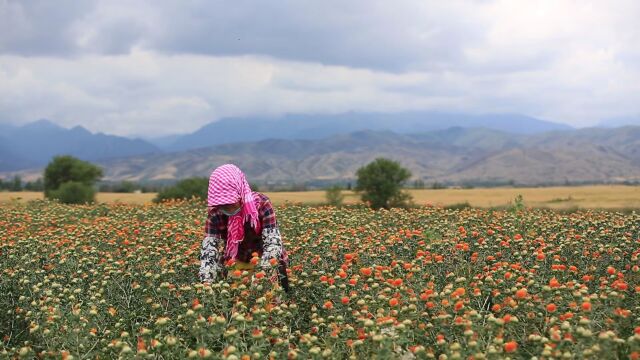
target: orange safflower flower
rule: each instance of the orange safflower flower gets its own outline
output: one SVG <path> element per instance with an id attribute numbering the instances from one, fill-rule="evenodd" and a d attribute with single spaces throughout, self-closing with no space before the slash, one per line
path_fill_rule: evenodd
<path id="1" fill-rule="evenodd" d="M 626 291 L 628 289 L 628 285 L 626 282 L 622 281 L 617 281 L 613 284 L 615 289 L 622 291 Z"/>
<path id="2" fill-rule="evenodd" d="M 504 345 L 504 351 L 509 353 L 514 352 L 517 350 L 518 346 L 517 342 L 513 341 L 509 341 L 511 342 L 506 342 Z"/>
<path id="3" fill-rule="evenodd" d="M 567 312 L 564 314 L 559 316 L 559 319 L 562 321 L 567 320 L 573 318 L 574 314 L 571 312 Z"/>
<path id="4" fill-rule="evenodd" d="M 199 307 L 200 307 L 200 302 L 198 298 L 194 298 L 192 302 L 192 308 L 195 309 Z"/>
<path id="5" fill-rule="evenodd" d="M 451 297 L 455 298 L 458 297 L 463 296 L 466 292 L 466 290 L 465 289 L 460 287 L 461 288 L 457 288 L 453 293 L 452 291 Z"/>
<path id="6" fill-rule="evenodd" d="M 139 337 L 137 341 L 137 348 L 138 352 L 146 351 L 146 345 L 143 339 Z"/>

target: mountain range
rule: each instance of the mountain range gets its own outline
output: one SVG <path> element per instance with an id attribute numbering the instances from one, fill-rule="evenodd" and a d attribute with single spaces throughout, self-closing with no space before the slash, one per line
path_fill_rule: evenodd
<path id="1" fill-rule="evenodd" d="M 570 126 L 551 122 L 517 114 L 493 114 L 477 115 L 416 111 L 412 112 L 388 113 L 375 113 L 353 112 L 329 115 L 291 114 L 276 118 L 264 117 L 226 118 L 208 124 L 190 134 L 160 138 L 151 141 L 169 151 L 177 151 L 241 141 L 257 141 L 267 139 L 320 139 L 336 135 L 365 130 L 382 131 L 391 131 L 401 134 L 411 134 L 444 129 L 455 126 L 464 127 L 481 127 L 519 134 L 531 134 L 555 130 L 570 130 Z"/>
<path id="2" fill-rule="evenodd" d="M 159 148 L 152 144 L 140 139 L 132 139 L 99 133 L 95 134 L 80 126 L 69 129 L 59 126 L 49 120 L 40 120 L 21 126 L 3 125 L 0 129 L 0 171 L 12 171 L 44 166 L 56 155 L 66 154 L 75 156 L 88 161 L 97 161 L 112 158 L 160 152 Z"/>
<path id="3" fill-rule="evenodd" d="M 241 167 L 253 182 L 268 184 L 319 183 L 352 180 L 357 169 L 378 157 L 387 157 L 398 161 L 412 172 L 414 179 L 420 179 L 427 183 L 435 182 L 455 184 L 494 185 L 498 184 L 543 185 L 574 183 L 612 183 L 640 181 L 640 127 L 628 127 L 601 129 L 595 128 L 527 135 L 508 133 L 490 129 L 456 127 L 419 134 L 404 135 L 388 131 L 361 131 L 333 136 L 322 139 L 302 140 L 273 139 L 242 143 L 226 144 L 165 154 L 132 157 L 103 162 L 108 180 L 164 180 L 195 176 L 208 176 L 214 167 L 231 161 Z"/>
<path id="4" fill-rule="evenodd" d="M 367 124 L 356 120 L 343 124 L 335 119 L 324 121 L 307 117 L 297 122 L 291 117 L 259 121 L 246 118 L 222 120 L 208 125 L 191 134 L 175 136 L 162 144 L 153 145 L 142 140 L 113 137 L 110 142 L 123 141 L 118 151 L 138 152 L 118 156 L 116 151 L 104 151 L 112 148 L 102 145 L 102 152 L 91 149 L 93 144 L 85 142 L 86 150 L 73 148 L 85 157 L 89 154 L 99 158 L 95 161 L 105 169 L 105 181 L 169 181 L 192 176 L 208 176 L 214 167 L 230 161 L 240 166 L 252 182 L 267 184 L 318 184 L 353 180 L 357 168 L 382 155 L 399 161 L 413 173 L 413 179 L 421 179 L 427 184 L 434 182 L 457 184 L 493 185 L 498 184 L 538 185 L 542 184 L 640 182 L 640 126 L 577 129 L 522 116 L 520 123 L 507 122 L 509 115 L 495 116 L 494 120 L 471 116 L 460 116 L 458 121 L 464 126 L 447 126 L 434 120 L 421 122 L 408 116 L 393 123 L 383 116 L 371 123 L 371 129 L 359 129 Z M 29 161 L 35 156 L 5 144 L 3 140 L 0 144 L 0 166 L 5 166 L 5 154 L 10 153 L 14 162 Z M 101 139 L 110 136 L 73 128 L 65 131 Z M 38 176 L 43 168 L 34 165 L 32 170 L 18 172 L 24 176 Z M 39 127 L 46 129 L 50 124 L 41 123 Z"/>
<path id="5" fill-rule="evenodd" d="M 445 113 L 421 112 L 407 112 L 391 114 L 379 113 L 359 113 L 352 112 L 332 115 L 287 115 L 278 118 L 266 117 L 224 118 L 206 125 L 192 133 L 180 135 L 176 134 L 154 139 L 129 138 L 99 133 L 95 134 L 80 126 L 67 129 L 45 119 L 21 126 L 0 124 L 0 172 L 21 170 L 44 166 L 56 155 L 67 154 L 89 161 L 97 161 L 136 155 L 179 151 L 243 141 L 257 141 L 267 139 L 319 139 L 335 135 L 364 130 L 388 130 L 408 134 L 446 128 L 450 126 L 475 127 L 480 126 L 503 131 L 518 133 L 532 133 L 571 128 L 564 125 L 515 114 L 472 115 Z"/>

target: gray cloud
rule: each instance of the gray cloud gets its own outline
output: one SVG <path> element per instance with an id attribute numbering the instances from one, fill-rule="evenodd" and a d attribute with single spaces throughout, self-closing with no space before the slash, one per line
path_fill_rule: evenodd
<path id="1" fill-rule="evenodd" d="M 77 34 L 74 25 L 78 19 L 89 13 L 96 5 L 89 1 L 85 2 L 69 0 L 56 1 L 38 0 L 17 1 L 13 0 L 0 0 L 0 53 L 7 53 L 31 56 L 42 55 L 66 55 L 78 51 L 75 42 Z"/>
<path id="2" fill-rule="evenodd" d="M 0 36 L 0 52 L 24 55 L 51 55 L 87 53 L 114 54 L 126 53 L 136 46 L 171 54 L 241 55 L 250 54 L 335 65 L 373 68 L 396 71 L 412 68 L 447 68 L 461 60 L 463 45 L 478 40 L 483 32 L 469 31 L 478 25 L 472 18 L 458 17 L 463 6 L 436 2 L 397 1 L 390 7 L 388 2 L 377 0 L 303 2 L 292 0 L 266 2 L 244 1 L 141 1 L 137 2 L 105 1 L 70 1 L 62 3 L 43 1 L 19 1 L 5 0 L 1 14 L 11 20 L 4 28 L 11 30 Z"/>
<path id="3" fill-rule="evenodd" d="M 222 116 L 310 112 L 434 110 L 472 112 L 514 112 L 582 126 L 596 123 L 601 119 L 640 114 L 640 29 L 637 25 L 640 2 L 633 0 L 591 1 L 565 0 L 533 1 L 506 0 L 414 1 L 405 0 L 303 1 L 287 0 L 263 2 L 247 1 L 110 0 L 76 1 L 0 0 L 0 121 L 25 122 L 47 117 L 66 125 L 81 124 L 93 130 L 122 134 L 144 133 L 154 135 L 189 131 Z"/>

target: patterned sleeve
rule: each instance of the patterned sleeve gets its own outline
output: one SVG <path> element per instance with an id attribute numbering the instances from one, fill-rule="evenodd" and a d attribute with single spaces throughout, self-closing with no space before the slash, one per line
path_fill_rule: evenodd
<path id="1" fill-rule="evenodd" d="M 220 245 L 223 241 L 224 234 L 223 221 L 221 221 L 220 216 L 216 211 L 211 210 L 208 215 L 205 227 L 205 236 L 202 242 L 201 254 L 200 258 L 201 262 L 199 273 L 200 280 L 203 282 L 211 282 L 215 280 L 219 271 L 221 270 L 220 261 Z"/>
<path id="2" fill-rule="evenodd" d="M 220 256 L 219 246 L 222 239 L 218 236 L 207 236 L 202 240 L 201 257 L 200 255 L 201 264 L 199 272 L 199 275 L 201 282 L 211 282 L 215 280 L 219 271 L 222 269 L 219 262 Z"/>
<path id="3" fill-rule="evenodd" d="M 273 207 L 269 199 L 265 195 L 259 210 L 262 228 L 263 251 L 260 263 L 261 267 L 266 269 L 270 268 L 270 259 L 281 259 L 283 251 L 282 241 L 279 229 L 277 223 Z"/>

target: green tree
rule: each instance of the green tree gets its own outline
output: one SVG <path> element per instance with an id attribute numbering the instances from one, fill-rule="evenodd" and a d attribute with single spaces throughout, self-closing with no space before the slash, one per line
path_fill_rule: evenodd
<path id="1" fill-rule="evenodd" d="M 372 208 L 377 209 L 381 208 L 402 207 L 407 206 L 411 200 L 411 196 L 407 193 L 402 191 L 402 186 L 411 176 L 410 171 L 404 168 L 397 162 L 383 158 L 379 158 L 356 171 L 357 179 L 356 190 L 362 193 L 362 200 L 370 203 Z"/>
<path id="2" fill-rule="evenodd" d="M 189 178 L 180 181 L 173 186 L 167 188 L 159 192 L 153 202 L 159 202 L 170 199 L 189 199 L 193 197 L 204 200 L 207 198 L 208 180 L 207 178 Z"/>
<path id="3" fill-rule="evenodd" d="M 132 193 L 139 187 L 134 182 L 128 181 L 122 181 L 122 182 L 114 184 L 110 184 L 112 185 L 107 187 L 111 192 L 118 193 Z"/>
<path id="4" fill-rule="evenodd" d="M 260 186 L 256 183 L 249 183 L 249 186 L 252 191 L 256 191 L 256 192 L 260 191 Z"/>
<path id="5" fill-rule="evenodd" d="M 64 155 L 66 156 L 56 156 L 47 166 L 44 173 L 44 192 L 46 198 L 52 198 L 51 193 L 60 188 L 61 185 L 67 182 L 75 182 L 83 184 L 89 187 L 93 187 L 96 181 L 98 181 L 103 175 L 102 169 L 95 165 L 85 161 L 73 157 Z"/>
<path id="6" fill-rule="evenodd" d="M 60 185 L 57 189 L 50 191 L 50 198 L 56 199 L 63 203 L 70 204 L 82 204 L 94 202 L 96 192 L 93 186 L 84 183 L 73 181 L 67 181 Z"/>
<path id="7" fill-rule="evenodd" d="M 10 190 L 15 192 L 22 191 L 22 181 L 21 177 L 16 175 L 13 179 L 10 188 Z"/>
<path id="8" fill-rule="evenodd" d="M 31 182 L 27 182 L 24 186 L 24 189 L 28 191 L 43 191 L 44 189 L 43 182 L 42 178 L 38 178 L 37 180 Z"/>
<path id="9" fill-rule="evenodd" d="M 330 187 L 326 190 L 325 197 L 329 205 L 338 206 L 342 205 L 343 199 L 344 201 L 344 196 L 342 193 L 342 187 L 338 185 L 335 185 Z"/>

